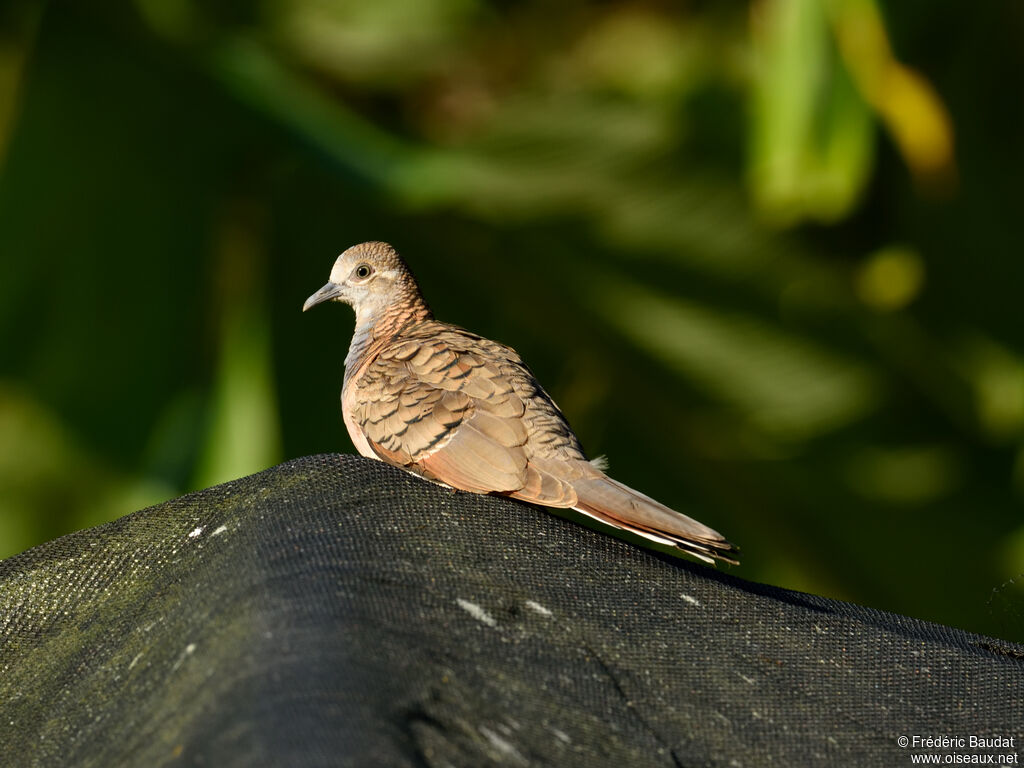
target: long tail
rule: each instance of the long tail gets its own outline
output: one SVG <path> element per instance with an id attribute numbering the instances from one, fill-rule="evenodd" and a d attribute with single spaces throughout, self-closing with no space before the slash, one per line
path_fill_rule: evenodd
<path id="1" fill-rule="evenodd" d="M 715 559 L 737 565 L 738 548 L 716 531 L 601 473 L 595 473 L 590 476 L 571 482 L 579 500 L 574 509 L 611 526 L 634 533 L 651 541 L 675 547 L 703 561 L 714 564 Z"/>

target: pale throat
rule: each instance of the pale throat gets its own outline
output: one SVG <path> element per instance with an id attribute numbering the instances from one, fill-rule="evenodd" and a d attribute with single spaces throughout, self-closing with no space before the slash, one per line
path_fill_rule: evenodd
<path id="1" fill-rule="evenodd" d="M 344 363 L 345 367 L 344 380 L 344 384 L 347 385 L 349 379 L 356 369 L 365 352 L 372 343 L 372 326 L 365 324 L 361 325 L 357 323 Z"/>
<path id="2" fill-rule="evenodd" d="M 350 378 L 358 368 L 361 361 L 367 352 L 374 344 L 378 337 L 378 315 L 382 314 L 379 308 L 375 307 L 369 309 L 364 305 L 355 306 L 356 324 L 345 361 L 345 370 L 344 383 L 347 384 Z"/>

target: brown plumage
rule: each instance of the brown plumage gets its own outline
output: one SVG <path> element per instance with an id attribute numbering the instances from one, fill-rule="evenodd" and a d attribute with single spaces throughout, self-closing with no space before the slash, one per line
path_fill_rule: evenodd
<path id="1" fill-rule="evenodd" d="M 371 242 L 351 247 L 337 258 L 328 283 L 306 301 L 303 310 L 325 301 L 348 302 L 356 312 L 356 328 L 346 360 L 342 400 L 343 419 L 359 453 L 406 469 L 425 478 L 465 491 L 504 495 L 549 507 L 575 509 L 604 523 L 674 547 L 711 564 L 715 559 L 735 563 L 736 548 L 716 531 L 608 477 L 588 459 L 564 416 L 513 349 L 434 319 L 410 271 L 396 251 L 387 243 Z"/>

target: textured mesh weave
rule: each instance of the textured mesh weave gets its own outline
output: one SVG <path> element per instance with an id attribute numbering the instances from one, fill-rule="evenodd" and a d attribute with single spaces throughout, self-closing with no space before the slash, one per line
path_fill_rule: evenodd
<path id="1" fill-rule="evenodd" d="M 1024 647 L 810 595 L 755 585 L 697 565 L 665 558 L 514 501 L 454 493 L 374 461 L 334 455 L 305 458 L 53 541 L 0 563 L 0 758 L 4 766 L 527 766 L 883 766 L 911 764 L 900 735 L 1021 737 L 1024 726 Z"/>

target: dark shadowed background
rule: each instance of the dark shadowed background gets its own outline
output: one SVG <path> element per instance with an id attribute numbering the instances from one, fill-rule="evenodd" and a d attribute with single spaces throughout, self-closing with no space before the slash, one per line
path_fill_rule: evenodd
<path id="1" fill-rule="evenodd" d="M 366 239 L 388 239 L 407 257 L 438 317 L 515 346 L 560 404 L 592 455 L 608 454 L 614 476 L 718 528 L 744 548 L 739 576 L 1024 640 L 1024 326 L 1021 305 L 1024 265 L 1024 6 L 1017 0 L 968 4 L 946 0 L 760 0 L 756 2 L 484 2 L 472 0 L 268 0 L 261 3 L 137 0 L 130 2 L 8 2 L 0 6 L 0 557 L 193 489 L 230 480 L 298 455 L 350 449 L 336 400 L 353 319 L 346 307 L 299 311 L 342 249 Z"/>

